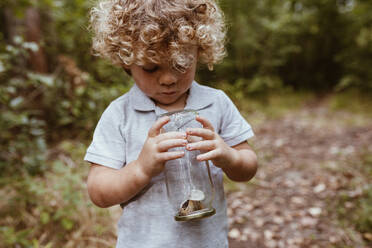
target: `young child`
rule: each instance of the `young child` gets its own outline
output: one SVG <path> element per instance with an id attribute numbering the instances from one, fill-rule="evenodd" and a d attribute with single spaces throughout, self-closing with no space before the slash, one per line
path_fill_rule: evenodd
<path id="1" fill-rule="evenodd" d="M 233 181 L 248 181 L 255 175 L 257 167 L 257 158 L 245 140 L 253 136 L 251 128 L 228 97 L 222 91 L 201 85 L 194 81 L 196 67 L 198 62 L 207 64 L 211 70 L 214 64 L 220 62 L 224 56 L 225 27 L 222 13 L 214 0 L 106 0 L 101 2 L 92 11 L 91 23 L 94 31 L 93 48 L 97 54 L 110 60 L 124 69 L 131 75 L 135 82 L 130 91 L 112 102 L 102 115 L 95 130 L 93 140 L 86 153 L 85 160 L 91 163 L 88 179 L 88 191 L 92 201 L 99 207 L 108 207 L 122 203 L 124 208 L 118 224 L 118 232 L 117 247 L 134 248 L 168 247 L 209 248 L 228 247 L 227 233 L 228 229 L 226 209 L 223 186 L 223 172 Z M 187 150 L 200 150 L 201 154 L 196 158 L 201 161 L 209 160 L 213 163 L 211 167 L 216 193 L 213 207 L 217 210 L 215 215 L 204 219 L 184 222 L 174 221 L 172 207 L 167 198 L 163 169 L 165 162 L 185 156 L 182 149 L 170 149 L 183 146 Z M 201 123 L 204 128 L 193 128 L 183 132 L 162 133 L 161 129 L 169 121 L 169 117 L 157 118 L 163 113 L 182 109 L 193 109 L 198 111 L 197 121 Z M 188 135 L 198 136 L 202 140 L 192 143 L 187 143 Z"/>

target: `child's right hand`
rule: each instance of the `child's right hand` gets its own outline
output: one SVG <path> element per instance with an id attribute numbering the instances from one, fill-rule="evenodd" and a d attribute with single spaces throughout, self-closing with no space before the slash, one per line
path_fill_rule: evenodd
<path id="1" fill-rule="evenodd" d="M 155 176 L 161 173 L 164 169 L 164 165 L 166 161 L 175 159 L 180 158 L 184 156 L 184 151 L 168 151 L 169 149 L 177 147 L 183 147 L 187 145 L 186 132 L 173 132 L 161 133 L 162 127 L 169 122 L 170 118 L 166 116 L 159 119 L 153 124 L 148 133 L 148 136 L 141 151 L 137 160 L 138 165 L 139 165 L 142 172 L 145 175 L 150 179 Z"/>

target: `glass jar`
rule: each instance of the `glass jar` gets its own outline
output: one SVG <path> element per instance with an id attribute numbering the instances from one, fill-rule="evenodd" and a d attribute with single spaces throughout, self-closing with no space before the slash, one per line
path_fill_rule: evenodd
<path id="1" fill-rule="evenodd" d="M 196 158 L 201 152 L 197 150 L 189 151 L 183 147 L 179 147 L 172 150 L 185 150 L 185 155 L 181 158 L 167 161 L 165 165 L 165 177 L 168 199 L 173 207 L 175 220 L 180 221 L 194 220 L 211 216 L 215 214 L 215 209 L 213 208 L 214 194 L 214 186 L 208 161 L 199 162 Z M 167 113 L 160 116 L 170 116 L 170 120 L 163 128 L 162 132 L 180 131 L 185 132 L 187 128 L 191 128 L 202 127 L 201 123 L 195 120 L 198 113 L 193 110 L 183 110 Z M 189 143 L 196 142 L 202 139 L 196 136 L 188 136 L 187 138 Z"/>

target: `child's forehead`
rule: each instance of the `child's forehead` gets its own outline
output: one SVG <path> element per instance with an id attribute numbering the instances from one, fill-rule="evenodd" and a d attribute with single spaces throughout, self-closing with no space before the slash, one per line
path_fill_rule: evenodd
<path id="1" fill-rule="evenodd" d="M 137 59 L 134 63 L 140 66 L 147 65 L 155 65 L 153 64 L 160 65 L 173 66 L 175 59 L 173 55 L 172 57 L 172 53 L 171 49 L 165 48 L 166 49 L 157 50 L 153 50 L 151 54 L 153 56 L 142 56 L 141 59 Z M 190 44 L 184 44 L 182 48 L 183 49 L 180 49 L 177 55 L 177 58 L 183 57 L 186 60 L 192 60 L 197 59 L 198 52 L 198 48 L 200 48 L 196 45 Z M 151 58 L 155 57 L 155 53 L 160 60 L 159 61 L 155 61 Z"/>

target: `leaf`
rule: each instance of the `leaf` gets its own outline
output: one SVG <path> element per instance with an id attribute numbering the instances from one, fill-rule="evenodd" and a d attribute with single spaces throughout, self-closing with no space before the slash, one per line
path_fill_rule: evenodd
<path id="1" fill-rule="evenodd" d="M 364 233 L 363 235 L 363 239 L 364 238 L 367 240 L 372 241 L 372 233 Z"/>
<path id="2" fill-rule="evenodd" d="M 233 239 L 238 239 L 241 235 L 240 231 L 236 228 L 234 228 L 230 230 L 228 234 L 229 237 Z"/>
<path id="3" fill-rule="evenodd" d="M 26 42 L 22 44 L 23 48 L 31 50 L 33 52 L 37 52 L 39 49 L 39 47 L 37 43 L 33 42 Z"/>
<path id="4" fill-rule="evenodd" d="M 32 135 L 37 136 L 43 135 L 45 133 L 43 129 L 37 128 L 32 128 L 30 132 Z"/>
<path id="5" fill-rule="evenodd" d="M 17 97 L 11 100 L 10 103 L 10 107 L 15 108 L 19 107 L 23 102 L 24 100 L 24 98 L 20 96 L 18 97 Z"/>
<path id="6" fill-rule="evenodd" d="M 49 87 L 50 87 L 54 86 L 55 82 L 55 78 L 54 76 L 38 74 L 36 73 L 28 73 L 28 77 L 33 80 L 38 81 L 43 84 Z"/>
<path id="7" fill-rule="evenodd" d="M 6 68 L 5 70 L 5 65 L 4 64 L 0 59 L 0 73 L 1 73 L 5 72 Z"/>
<path id="8" fill-rule="evenodd" d="M 64 229 L 67 230 L 71 230 L 73 228 L 74 224 L 75 223 L 71 220 L 67 218 L 62 218 L 61 223 Z"/>
<path id="9" fill-rule="evenodd" d="M 40 218 L 41 222 L 44 224 L 45 224 L 49 223 L 50 219 L 50 216 L 48 212 L 42 212 Z"/>
<path id="10" fill-rule="evenodd" d="M 308 211 L 312 217 L 317 217 L 322 213 L 322 209 L 318 207 L 315 207 L 308 209 Z"/>
<path id="11" fill-rule="evenodd" d="M 319 184 L 313 188 L 314 193 L 318 193 L 323 192 L 326 188 L 325 184 L 321 183 L 322 184 Z"/>

